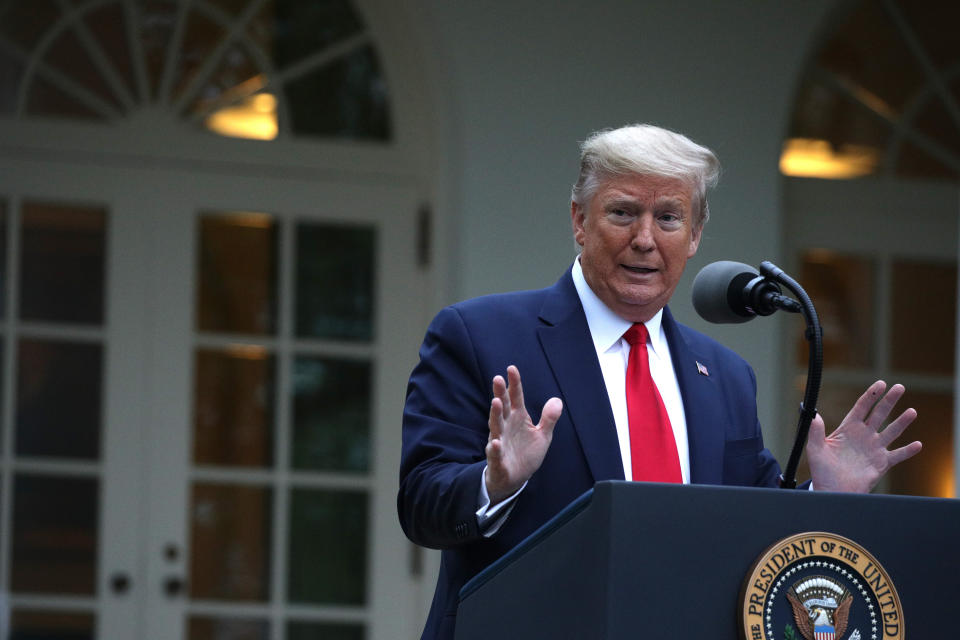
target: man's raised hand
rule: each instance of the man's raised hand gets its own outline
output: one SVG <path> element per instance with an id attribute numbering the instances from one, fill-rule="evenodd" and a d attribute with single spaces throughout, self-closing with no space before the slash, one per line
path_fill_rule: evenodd
<path id="1" fill-rule="evenodd" d="M 895 385 L 885 394 L 886 385 L 882 380 L 871 385 L 856 402 L 840 425 L 827 438 L 823 421 L 818 413 L 811 425 L 807 446 L 807 450 L 814 490 L 869 492 L 890 468 L 918 453 L 922 449 L 919 440 L 890 451 L 888 447 L 897 439 L 917 416 L 915 409 L 908 408 L 885 428 L 880 428 L 904 392 L 903 385 Z"/>
<path id="2" fill-rule="evenodd" d="M 489 439 L 485 450 L 487 459 L 486 488 L 492 505 L 505 499 L 517 491 L 540 467 L 552 440 L 553 429 L 562 412 L 562 402 L 558 397 L 550 398 L 543 407 L 540 423 L 535 426 L 525 408 L 520 374 L 516 366 L 507 367 L 507 382 L 501 375 L 493 378 L 493 394 L 489 416 Z"/>

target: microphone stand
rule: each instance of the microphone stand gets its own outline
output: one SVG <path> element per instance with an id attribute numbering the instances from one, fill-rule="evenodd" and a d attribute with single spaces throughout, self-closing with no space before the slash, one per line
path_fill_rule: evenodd
<path id="1" fill-rule="evenodd" d="M 766 278 L 782 284 L 798 298 L 806 324 L 805 338 L 809 343 L 808 371 L 803 401 L 800 406 L 797 433 L 786 469 L 780 476 L 780 488 L 796 489 L 796 471 L 808 436 L 810 425 L 817 412 L 816 407 L 822 378 L 823 352 L 822 331 L 816 311 L 812 302 L 801 286 L 781 269 L 771 262 L 765 261 L 759 265 L 759 272 Z"/>

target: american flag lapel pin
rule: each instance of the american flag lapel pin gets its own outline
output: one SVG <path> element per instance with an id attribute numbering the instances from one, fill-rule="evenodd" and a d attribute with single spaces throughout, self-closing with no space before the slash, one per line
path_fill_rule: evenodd
<path id="1" fill-rule="evenodd" d="M 697 371 L 698 369 L 699 374 L 709 377 L 709 373 L 707 367 L 698 361 L 696 361 Z"/>

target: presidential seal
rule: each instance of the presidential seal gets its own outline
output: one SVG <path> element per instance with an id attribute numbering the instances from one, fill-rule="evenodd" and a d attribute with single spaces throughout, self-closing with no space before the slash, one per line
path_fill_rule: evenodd
<path id="1" fill-rule="evenodd" d="M 831 533 L 809 532 L 794 535 L 774 543 L 756 561 L 745 579 L 740 596 L 740 619 L 741 637 L 745 640 L 901 640 L 905 637 L 903 615 L 898 595 L 887 573 L 875 558 L 855 542 Z"/>

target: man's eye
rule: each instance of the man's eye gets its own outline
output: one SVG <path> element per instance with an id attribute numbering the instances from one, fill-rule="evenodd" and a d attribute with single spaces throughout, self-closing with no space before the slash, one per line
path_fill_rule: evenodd
<path id="1" fill-rule="evenodd" d="M 631 210 L 620 208 L 615 208 L 608 211 L 608 216 L 611 220 L 626 223 L 634 219 L 634 215 Z"/>

